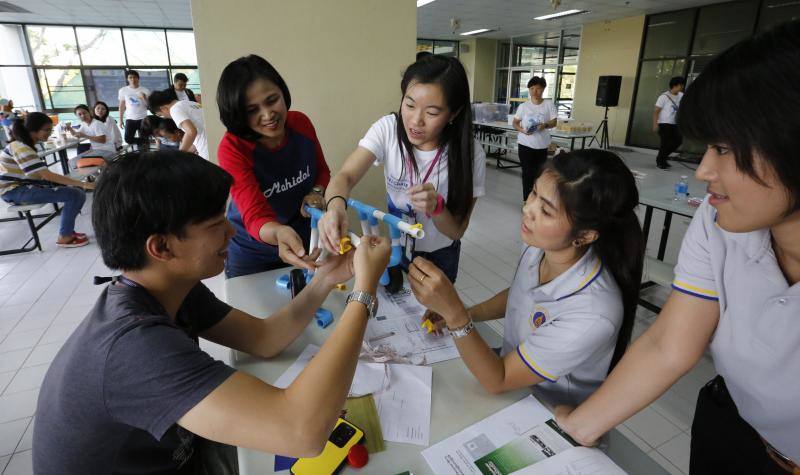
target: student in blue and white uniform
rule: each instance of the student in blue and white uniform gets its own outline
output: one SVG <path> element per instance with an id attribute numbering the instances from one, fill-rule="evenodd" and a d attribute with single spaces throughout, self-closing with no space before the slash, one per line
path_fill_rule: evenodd
<path id="1" fill-rule="evenodd" d="M 621 159 L 613 153 L 592 149 L 557 155 L 537 180 L 523 210 L 521 238 L 526 245 L 510 288 L 467 310 L 453 287 L 437 268 L 423 258 L 414 259 L 409 272 L 409 281 L 416 296 L 428 309 L 442 316 L 444 321 L 435 322 L 438 330 L 446 325 L 454 337 L 463 361 L 487 391 L 494 394 L 529 386 L 547 403 L 552 405 L 583 401 L 598 387 L 624 351 L 630 338 L 637 304 L 644 250 L 642 231 L 634 211 L 639 199 L 633 176 Z M 473 322 L 504 318 L 505 333 L 502 351 L 499 357 L 473 329 Z"/>
<path id="2" fill-rule="evenodd" d="M 736 45 L 711 61 L 686 92 L 677 120 L 685 135 L 709 145 L 695 176 L 708 183 L 709 196 L 697 211 L 681 245 L 672 292 L 656 321 L 632 346 L 602 387 L 578 409 L 560 408 L 556 412 L 559 424 L 578 441 L 587 445 L 655 400 L 693 367 L 708 348 L 719 375 L 700 390 L 691 433 L 690 474 L 783 474 L 800 472 L 800 260 L 800 138 L 797 111 L 800 106 L 800 91 L 794 86 L 800 82 L 800 22 L 794 21 Z M 742 84 L 757 84 L 747 99 L 731 109 L 729 99 L 740 93 Z"/>

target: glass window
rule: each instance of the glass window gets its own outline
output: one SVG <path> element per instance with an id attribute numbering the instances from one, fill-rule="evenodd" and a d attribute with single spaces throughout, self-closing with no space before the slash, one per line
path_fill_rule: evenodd
<path id="1" fill-rule="evenodd" d="M 452 41 L 434 41 L 434 54 L 441 55 L 445 56 L 458 57 L 458 42 Z"/>
<path id="2" fill-rule="evenodd" d="M 713 5 L 701 8 L 699 12 L 692 51 L 692 55 L 710 55 L 720 53 L 741 40 L 750 37 L 753 31 L 754 23 L 757 12 L 758 5 L 756 1 L 743 1 Z"/>
<path id="3" fill-rule="evenodd" d="M 574 92 L 577 67 L 576 65 L 570 65 L 568 66 L 563 66 L 561 75 L 560 76 L 558 96 L 558 101 L 560 102 L 564 100 L 570 100 L 574 99 Z"/>
<path id="4" fill-rule="evenodd" d="M 501 42 L 498 44 L 497 65 L 495 65 L 499 68 L 505 68 L 509 66 L 510 43 L 506 42 Z"/>
<path id="5" fill-rule="evenodd" d="M 684 10 L 648 16 L 645 44 L 643 58 L 650 59 L 687 56 L 687 55 L 695 14 L 695 10 Z"/>
<path id="6" fill-rule="evenodd" d="M 503 70 L 499 70 L 496 72 L 495 85 L 495 102 L 502 103 L 506 103 L 508 98 L 507 97 L 507 85 L 509 73 L 507 69 Z"/>
<path id="7" fill-rule="evenodd" d="M 764 32 L 781 23 L 788 21 L 792 21 L 800 19 L 800 2 L 795 1 L 793 2 L 785 0 L 765 0 L 762 5 L 761 11 L 759 18 L 758 32 Z"/>
<path id="8" fill-rule="evenodd" d="M 522 66 L 539 65 L 543 64 L 544 58 L 544 47 L 522 46 L 516 47 L 515 62 L 514 66 Z"/>
<path id="9" fill-rule="evenodd" d="M 558 64 L 558 47 L 548 47 L 545 51 L 545 64 Z"/>
<path id="10" fill-rule="evenodd" d="M 152 91 L 168 89 L 170 85 L 169 71 L 165 69 L 137 69 L 140 75 L 140 85 Z"/>
<path id="11" fill-rule="evenodd" d="M 84 104 L 88 101 L 85 93 L 84 84 L 80 69 L 39 69 L 37 72 L 45 102 L 45 108 L 72 108 L 79 104 Z"/>
<path id="12" fill-rule="evenodd" d="M 80 50 L 81 58 L 84 65 L 126 65 L 121 33 L 119 29 L 115 28 L 89 28 L 79 27 L 76 29 Z"/>
<path id="13" fill-rule="evenodd" d="M 578 62 L 579 53 L 579 49 L 568 48 L 564 48 L 563 52 L 563 56 L 562 63 L 567 64 L 574 64 Z"/>
<path id="14" fill-rule="evenodd" d="M 429 52 L 433 54 L 434 46 L 432 40 L 417 40 L 417 44 L 416 51 L 417 53 L 422 52 Z"/>
<path id="15" fill-rule="evenodd" d="M 167 47 L 165 34 L 163 30 L 127 29 L 123 29 L 125 48 L 129 65 L 168 65 L 169 61 L 167 53 Z"/>
<path id="16" fill-rule="evenodd" d="M 183 31 L 167 30 L 167 37 L 169 48 L 170 64 L 175 65 L 197 65 L 197 58 L 193 31 Z"/>
<path id="17" fill-rule="evenodd" d="M 512 71 L 511 98 L 516 98 L 529 99 L 529 94 L 527 84 L 533 75 L 530 71 Z"/>
<path id="18" fill-rule="evenodd" d="M 657 148 L 659 144 L 659 135 L 652 130 L 653 112 L 657 98 L 662 93 L 667 90 L 670 78 L 683 74 L 685 63 L 684 59 L 678 60 L 665 60 L 643 61 L 640 69 L 638 87 L 636 95 L 629 140 L 630 145 Z"/>
<path id="19" fill-rule="evenodd" d="M 532 76 L 536 76 L 543 77 L 547 83 L 547 87 L 546 87 L 542 97 L 546 99 L 554 99 L 554 94 L 557 88 L 556 75 L 556 68 L 545 68 L 543 69 L 534 69 Z M 525 85 L 527 85 L 527 80 Z M 527 95 L 527 88 L 526 93 Z"/>
<path id="20" fill-rule="evenodd" d="M 5 65 L 29 65 L 30 63 L 27 57 L 27 51 L 21 27 L 17 25 L 0 25 L 0 45 L 3 45 L 0 49 L 0 64 Z"/>
<path id="21" fill-rule="evenodd" d="M 35 90 L 33 73 L 31 67 L 0 67 L 0 98 L 13 101 L 14 109 L 34 110 L 38 109 L 37 91 Z"/>
<path id="22" fill-rule="evenodd" d="M 104 101 L 110 108 L 118 107 L 118 91 L 127 84 L 124 69 L 89 69 L 84 71 L 86 85 L 89 95 L 89 100 L 92 104 L 98 101 Z"/>
<path id="23" fill-rule="evenodd" d="M 187 88 L 192 90 L 192 92 L 196 95 L 201 93 L 201 89 L 199 77 L 199 69 L 172 69 L 170 77 L 174 78 L 175 74 L 179 73 L 183 73 L 188 77 Z"/>
<path id="24" fill-rule="evenodd" d="M 26 26 L 35 65 L 77 66 L 81 64 L 78 55 L 75 33 L 72 27 L 52 26 Z"/>

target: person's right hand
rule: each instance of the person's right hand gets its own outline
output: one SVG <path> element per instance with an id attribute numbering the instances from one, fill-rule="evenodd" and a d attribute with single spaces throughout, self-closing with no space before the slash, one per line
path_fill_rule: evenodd
<path id="1" fill-rule="evenodd" d="M 92 182 L 83 182 L 81 186 L 84 190 L 94 190 L 96 185 L 96 183 Z"/>
<path id="2" fill-rule="evenodd" d="M 290 227 L 285 225 L 280 227 L 276 233 L 276 238 L 279 251 L 279 256 L 282 261 L 293 266 L 304 268 L 313 271 L 316 267 L 315 261 L 319 255 L 320 250 L 316 250 L 311 255 L 307 255 L 302 241 L 298 234 Z"/>
<path id="3" fill-rule="evenodd" d="M 339 244 L 342 237 L 347 236 L 347 231 L 349 226 L 347 213 L 342 199 L 337 199 L 330 202 L 327 210 L 323 216 L 318 222 L 318 229 L 320 238 L 320 242 L 323 248 L 332 253 L 339 254 Z"/>
<path id="4" fill-rule="evenodd" d="M 658 132 L 659 128 L 658 130 L 658 125 L 654 125 L 652 129 L 654 133 L 655 132 Z"/>
<path id="5" fill-rule="evenodd" d="M 385 270 L 389 260 L 391 248 L 389 239 L 380 236 L 364 235 L 355 251 L 354 261 L 355 277 L 355 289 L 365 291 L 374 295 L 377 288 L 378 281 Z"/>

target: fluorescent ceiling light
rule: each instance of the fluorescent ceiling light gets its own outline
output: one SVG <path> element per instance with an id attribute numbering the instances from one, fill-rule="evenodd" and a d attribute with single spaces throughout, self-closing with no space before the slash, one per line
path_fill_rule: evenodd
<path id="1" fill-rule="evenodd" d="M 466 32 L 459 34 L 462 36 L 466 36 L 475 35 L 491 31 L 493 30 L 489 29 L 483 28 L 485 29 L 479 29 Z"/>
<path id="2" fill-rule="evenodd" d="M 589 12 L 585 10 L 571 9 L 572 10 L 567 10 L 560 12 L 555 13 L 541 16 L 533 18 L 536 20 L 547 20 L 565 17 L 568 16 L 580 14 Z"/>
<path id="3" fill-rule="evenodd" d="M 417 0 L 417 6 L 418 8 L 433 2 L 434 0 Z"/>

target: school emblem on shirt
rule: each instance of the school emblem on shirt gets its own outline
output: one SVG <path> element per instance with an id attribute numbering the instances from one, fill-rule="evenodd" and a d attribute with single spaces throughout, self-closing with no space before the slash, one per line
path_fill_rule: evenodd
<path id="1" fill-rule="evenodd" d="M 539 327 L 545 323 L 548 319 L 549 315 L 546 309 L 540 306 L 537 306 L 532 313 L 530 319 L 531 328 L 535 329 Z"/>

